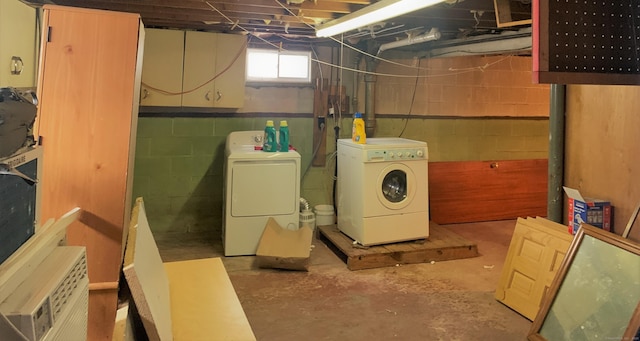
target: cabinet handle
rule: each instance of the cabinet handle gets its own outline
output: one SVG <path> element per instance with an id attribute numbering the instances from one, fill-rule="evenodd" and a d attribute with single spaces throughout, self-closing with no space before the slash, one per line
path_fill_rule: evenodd
<path id="1" fill-rule="evenodd" d="M 222 97 L 222 93 L 218 90 L 216 92 L 217 97 L 216 101 L 220 101 Z"/>
<path id="2" fill-rule="evenodd" d="M 212 91 L 208 91 L 205 95 L 206 102 L 207 101 L 211 101 L 210 96 L 209 96 L 211 92 Z"/>
<path id="3" fill-rule="evenodd" d="M 149 93 L 147 89 L 143 89 L 142 92 L 142 99 L 146 99 L 147 98 Z"/>
<path id="4" fill-rule="evenodd" d="M 22 59 L 18 56 L 12 56 L 11 61 L 11 74 L 14 75 L 20 75 L 23 70 L 24 66 Z"/>

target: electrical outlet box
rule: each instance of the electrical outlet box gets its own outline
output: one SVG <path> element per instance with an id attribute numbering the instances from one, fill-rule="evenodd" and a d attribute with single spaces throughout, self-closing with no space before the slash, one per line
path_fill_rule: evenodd
<path id="1" fill-rule="evenodd" d="M 318 129 L 321 130 L 326 127 L 326 120 L 324 116 L 318 116 Z"/>

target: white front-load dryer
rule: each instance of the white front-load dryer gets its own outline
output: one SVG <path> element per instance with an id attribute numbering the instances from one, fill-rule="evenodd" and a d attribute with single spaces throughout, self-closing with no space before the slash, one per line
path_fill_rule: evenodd
<path id="1" fill-rule="evenodd" d="M 429 234 L 428 190 L 428 150 L 426 142 L 397 138 L 368 138 L 366 144 L 358 144 L 349 139 L 339 139 L 337 148 L 338 152 L 337 163 L 338 170 L 337 203 L 338 229 L 362 245 L 372 245 L 427 238 Z"/>
<path id="2" fill-rule="evenodd" d="M 293 150 L 286 152 L 264 152 L 260 150 L 264 131 L 239 131 L 230 133 L 226 140 L 224 173 L 223 204 L 223 221 L 222 238 L 225 256 L 255 255 L 261 237 L 268 219 L 272 216 L 281 227 L 294 230 L 299 227 L 300 179 L 300 154 Z"/>

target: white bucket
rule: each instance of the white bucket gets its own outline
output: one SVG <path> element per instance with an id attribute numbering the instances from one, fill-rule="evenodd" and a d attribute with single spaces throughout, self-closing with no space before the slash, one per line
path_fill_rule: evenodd
<path id="1" fill-rule="evenodd" d="M 305 226 L 309 227 L 311 230 L 315 230 L 315 216 L 313 212 L 309 210 L 305 210 L 301 212 L 300 211 L 299 220 L 299 225 L 301 228 Z"/>
<path id="2" fill-rule="evenodd" d="M 335 225 L 335 220 L 334 209 L 332 205 L 317 205 L 314 207 L 316 215 L 316 225 L 318 226 Z"/>

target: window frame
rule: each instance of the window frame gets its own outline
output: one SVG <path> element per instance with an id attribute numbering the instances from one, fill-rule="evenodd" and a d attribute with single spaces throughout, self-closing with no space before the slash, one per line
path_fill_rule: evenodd
<path id="1" fill-rule="evenodd" d="M 246 73 L 245 80 L 247 84 L 284 84 L 307 85 L 311 84 L 311 68 L 312 58 L 311 51 L 302 51 L 298 50 L 294 51 L 286 50 L 288 51 L 279 51 L 271 49 L 255 48 L 247 48 L 246 67 Z M 307 67 L 307 78 L 285 77 L 280 77 L 279 74 L 276 78 L 254 77 L 249 76 L 249 60 L 251 52 L 270 53 L 277 54 L 279 64 L 281 56 L 304 56 L 308 58 Z M 277 73 L 281 73 L 279 69 Z"/>

